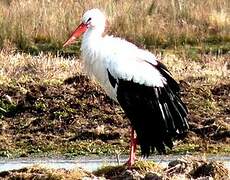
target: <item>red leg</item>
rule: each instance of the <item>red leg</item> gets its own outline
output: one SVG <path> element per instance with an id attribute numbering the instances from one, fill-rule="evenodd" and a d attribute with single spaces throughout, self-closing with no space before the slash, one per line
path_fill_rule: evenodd
<path id="1" fill-rule="evenodd" d="M 131 142 L 130 147 L 131 145 L 130 150 L 129 160 L 127 162 L 128 167 L 130 168 L 134 163 L 136 158 L 135 154 L 136 150 L 137 141 L 134 130 L 135 129 L 131 128 Z"/>

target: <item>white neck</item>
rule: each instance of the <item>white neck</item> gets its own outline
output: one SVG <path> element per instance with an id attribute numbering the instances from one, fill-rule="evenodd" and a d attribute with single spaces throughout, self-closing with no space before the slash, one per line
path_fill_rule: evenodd
<path id="1" fill-rule="evenodd" d="M 92 29 L 90 28 L 84 33 L 81 46 L 82 56 L 85 68 L 89 75 L 95 75 L 94 64 L 102 63 L 100 62 L 101 58 L 100 58 L 102 50 L 103 42 L 104 37 L 102 37 L 102 32 L 104 32 L 100 29 L 96 29 L 94 28 Z"/>
<path id="2" fill-rule="evenodd" d="M 103 37 L 102 34 L 102 30 L 101 33 L 100 33 L 94 29 L 95 30 L 89 30 L 84 34 L 81 46 L 82 56 L 83 60 L 83 64 L 87 74 L 96 78 L 99 83 L 103 86 L 105 90 L 110 96 L 112 98 L 116 101 L 116 94 L 114 89 L 109 86 L 112 86 L 108 83 L 107 70 L 105 66 L 105 62 L 102 62 L 106 59 L 105 56 L 106 55 L 105 48 L 105 43 L 104 43 L 107 36 Z"/>
<path id="3" fill-rule="evenodd" d="M 95 57 L 99 53 L 100 45 L 100 44 L 103 39 L 102 34 L 99 30 L 95 29 L 89 29 L 84 33 L 83 37 L 81 47 L 82 54 L 85 61 L 94 61 Z"/>
<path id="4" fill-rule="evenodd" d="M 93 44 L 97 44 L 101 43 L 97 41 L 100 40 L 102 37 L 102 33 L 104 32 L 99 29 L 88 29 L 84 34 L 83 36 L 82 45 L 89 45 Z"/>

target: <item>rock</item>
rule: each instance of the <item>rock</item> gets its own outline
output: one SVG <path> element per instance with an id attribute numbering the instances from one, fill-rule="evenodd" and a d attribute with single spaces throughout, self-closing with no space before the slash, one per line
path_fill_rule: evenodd
<path id="1" fill-rule="evenodd" d="M 184 173 L 186 168 L 187 168 L 187 163 L 185 161 L 181 160 L 175 160 L 170 162 L 169 161 L 167 172 L 168 174 L 177 173 Z"/>
<path id="2" fill-rule="evenodd" d="M 207 162 L 202 164 L 196 168 L 195 168 L 189 173 L 192 177 L 196 179 L 197 178 L 206 178 L 208 177 L 216 179 L 228 179 L 229 177 L 228 169 L 225 168 L 222 163 L 216 162 Z"/>
<path id="3" fill-rule="evenodd" d="M 230 130 L 221 130 L 223 131 L 218 131 L 211 135 L 211 137 L 212 139 L 217 141 L 218 140 L 230 138 Z"/>
<path id="4" fill-rule="evenodd" d="M 144 178 L 141 174 L 136 171 L 137 170 L 131 169 L 133 170 L 126 170 L 123 172 L 122 173 L 122 174 L 116 177 L 111 178 L 114 180 L 116 179 L 117 180 L 140 180 Z"/>
<path id="5" fill-rule="evenodd" d="M 154 172 L 150 172 L 146 173 L 146 174 L 144 178 L 144 180 L 161 180 L 164 178 L 158 174 Z"/>

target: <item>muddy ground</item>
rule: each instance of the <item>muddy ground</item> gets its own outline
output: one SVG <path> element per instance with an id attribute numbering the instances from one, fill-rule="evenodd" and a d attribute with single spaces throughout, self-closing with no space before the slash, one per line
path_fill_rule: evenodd
<path id="1" fill-rule="evenodd" d="M 129 143 L 129 122 L 120 107 L 105 95 L 103 91 L 96 84 L 89 80 L 86 76 L 80 74 L 66 79 L 63 83 L 54 85 L 50 84 L 30 82 L 24 83 L 17 83 L 9 85 L 2 85 L 0 88 L 0 119 L 0 156 L 5 157 L 20 157 L 38 155 L 58 155 L 65 156 L 86 155 L 127 154 Z M 230 149 L 228 145 L 230 137 L 229 119 L 230 109 L 230 103 L 229 98 L 230 86 L 229 81 L 215 86 L 195 87 L 191 85 L 194 81 L 199 83 L 200 79 L 191 78 L 179 82 L 182 90 L 182 98 L 187 105 L 189 110 L 189 117 L 190 130 L 186 138 L 182 141 L 177 142 L 175 148 L 167 151 L 170 154 L 184 154 L 189 152 L 194 153 L 200 152 L 213 153 L 229 153 Z M 203 100 L 216 101 L 215 114 L 211 111 L 206 110 L 210 107 L 205 107 L 204 103 L 200 106 L 194 103 L 205 101 Z"/>
<path id="2" fill-rule="evenodd" d="M 151 161 L 137 161 L 130 169 L 126 165 L 114 166 L 106 166 L 92 172 L 88 172 L 80 168 L 72 169 L 74 170 L 56 169 L 49 169 L 44 167 L 38 166 L 29 167 L 16 170 L 6 171 L 0 172 L 0 178 L 6 180 L 12 179 L 29 180 L 35 179 L 40 180 L 59 180 L 63 179 L 67 180 L 82 179 L 111 179 L 124 180 L 122 179 L 131 180 L 170 180 L 186 180 L 190 179 L 209 180 L 215 179 L 220 180 L 226 180 L 230 178 L 230 174 L 228 169 L 220 162 L 208 161 L 204 158 L 197 158 L 190 156 L 185 156 L 181 158 L 170 162 L 169 162 L 167 166 L 165 167 Z"/>

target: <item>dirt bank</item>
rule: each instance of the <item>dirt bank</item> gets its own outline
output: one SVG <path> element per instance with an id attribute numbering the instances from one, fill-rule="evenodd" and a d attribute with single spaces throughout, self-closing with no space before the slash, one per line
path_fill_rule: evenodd
<path id="1" fill-rule="evenodd" d="M 40 84 L 32 82 L 20 83 L 12 85 L 2 85 L 0 89 L 1 105 L 0 142 L 0 156 L 27 156 L 35 154 L 50 154 L 79 155 L 115 153 L 128 153 L 127 149 L 129 140 L 129 123 L 119 106 L 108 98 L 98 86 L 91 81 L 85 76 L 79 74 L 75 77 L 67 78 L 63 83 L 54 85 L 46 84 Z M 205 86 L 205 89 L 191 85 L 195 81 L 200 81 L 200 79 L 189 79 L 180 82 L 182 90 L 182 97 L 190 109 L 189 122 L 191 129 L 184 141 L 178 143 L 176 148 L 168 153 L 188 152 L 208 152 L 215 153 L 219 152 L 228 153 L 229 149 L 228 144 L 230 135 L 228 119 L 229 115 L 229 98 L 230 84 L 225 83 L 216 85 L 215 87 Z M 196 108 L 200 105 L 195 103 L 199 103 L 204 105 L 204 100 L 216 101 L 216 108 L 218 108 L 215 113 L 202 110 L 206 107 Z M 208 109 L 208 103 L 206 109 Z"/>

